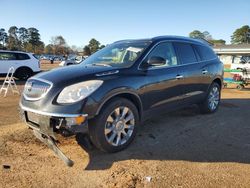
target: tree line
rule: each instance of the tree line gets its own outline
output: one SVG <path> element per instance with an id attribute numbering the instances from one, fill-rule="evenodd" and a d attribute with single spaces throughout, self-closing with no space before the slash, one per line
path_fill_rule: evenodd
<path id="1" fill-rule="evenodd" d="M 68 46 L 65 39 L 61 36 L 55 36 L 51 38 L 50 43 L 51 44 L 45 45 L 45 44 L 41 39 L 40 35 L 39 30 L 33 27 L 27 28 L 23 27 L 17 28 L 16 26 L 12 26 L 7 30 L 3 29 L 5 28 L 0 28 L 0 49 L 7 50 L 11 50 L 31 52 L 36 54 L 40 54 L 67 55 L 72 53 L 76 53 L 80 50 L 75 46 L 71 46 L 73 47 Z M 83 51 L 84 55 L 90 55 L 100 49 L 106 46 L 104 45 L 103 45 L 97 40 L 93 38 L 93 39 L 90 40 L 88 45 L 87 45 L 82 49 L 79 51 Z"/>
<path id="2" fill-rule="evenodd" d="M 250 44 L 250 27 L 249 25 L 245 25 L 239 28 L 234 31 L 231 37 L 231 44 Z M 189 37 L 199 39 L 204 39 L 206 40 L 213 45 L 222 45 L 226 43 L 226 41 L 222 39 L 214 39 L 211 34 L 207 31 L 201 32 L 203 31 L 195 30 L 189 33 Z"/>
<path id="3" fill-rule="evenodd" d="M 4 28 L 0 28 L 0 49 L 15 50 L 20 50 L 33 52 L 38 54 L 43 52 L 44 48 L 44 44 L 41 40 L 40 37 L 39 30 L 33 27 L 28 28 L 22 27 L 18 28 L 15 26 L 11 26 L 8 31 L 7 30 L 6 32 Z"/>
<path id="4" fill-rule="evenodd" d="M 35 53 L 36 54 L 42 54 L 67 55 L 72 53 L 76 53 L 80 50 L 75 46 L 69 47 L 66 41 L 62 36 L 56 36 L 51 38 L 50 44 L 46 45 L 41 39 L 40 35 L 39 30 L 33 27 L 27 28 L 23 27 L 17 28 L 16 26 L 12 26 L 7 30 L 3 29 L 5 28 L 0 28 L 0 49 L 11 50 L 17 50 Z M 250 29 L 249 25 L 244 25 L 234 31 L 231 37 L 231 44 L 250 44 Z M 214 39 L 208 31 L 203 31 L 195 30 L 189 33 L 189 37 L 193 38 L 204 39 L 211 43 L 213 45 L 221 45 L 226 43 L 226 41 L 222 39 Z M 85 47 L 79 51 L 83 51 L 83 54 L 88 56 L 102 48 L 106 46 L 102 44 L 96 39 L 92 38 L 89 42 L 89 44 L 84 46 Z"/>

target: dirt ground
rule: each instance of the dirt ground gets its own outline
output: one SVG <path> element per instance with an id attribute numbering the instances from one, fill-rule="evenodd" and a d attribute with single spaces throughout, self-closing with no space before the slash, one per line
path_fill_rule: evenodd
<path id="1" fill-rule="evenodd" d="M 19 96 L 10 95 L 5 98 L 0 97 L 0 187 L 97 187 L 219 187 L 250 187 L 250 181 L 250 89 L 239 91 L 235 89 L 223 89 L 221 105 L 217 113 L 209 115 L 201 115 L 195 106 L 174 112 L 161 115 L 144 123 L 140 128 L 136 138 L 129 148 L 121 152 L 113 154 L 106 154 L 88 146 L 79 137 L 75 138 L 60 139 L 60 147 L 75 163 L 74 167 L 69 168 L 59 159 L 50 150 L 34 137 L 32 131 L 19 119 L 18 109 Z M 22 88 L 24 83 L 20 82 L 18 87 Z"/>

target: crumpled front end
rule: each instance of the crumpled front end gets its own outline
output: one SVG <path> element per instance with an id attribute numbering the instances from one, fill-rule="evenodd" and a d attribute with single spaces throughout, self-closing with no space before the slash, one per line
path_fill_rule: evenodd
<path id="1" fill-rule="evenodd" d="M 57 147 L 56 143 L 57 141 L 56 134 L 60 134 L 64 136 L 68 136 L 83 132 L 85 132 L 88 124 L 88 115 L 84 113 L 80 113 L 82 105 L 77 104 L 65 106 L 56 104 L 54 103 L 54 99 L 58 93 L 57 88 L 53 88 L 53 84 L 45 80 L 33 78 L 28 80 L 25 86 L 22 98 L 20 102 L 21 113 L 24 119 L 27 124 L 34 132 L 35 136 L 51 148 L 59 158 L 60 158 L 69 166 L 73 166 L 73 161 L 66 157 L 61 150 Z"/>

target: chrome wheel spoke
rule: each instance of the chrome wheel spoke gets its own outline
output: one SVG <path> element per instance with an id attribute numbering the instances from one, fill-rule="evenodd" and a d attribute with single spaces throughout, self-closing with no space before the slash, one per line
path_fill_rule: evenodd
<path id="1" fill-rule="evenodd" d="M 121 141 L 121 133 L 118 133 L 117 135 L 116 144 L 117 146 L 120 145 Z"/>
<path id="2" fill-rule="evenodd" d="M 107 128 L 105 128 L 105 135 L 109 134 L 110 133 L 114 130 L 114 126 L 112 125 L 111 127 Z"/>
<path id="3" fill-rule="evenodd" d="M 114 139 L 117 135 L 118 134 L 113 131 L 111 136 L 109 137 L 108 142 L 111 144 L 113 144 Z"/>
<path id="4" fill-rule="evenodd" d="M 213 101 L 212 104 L 211 108 L 214 109 L 215 105 Z"/>
<path id="5" fill-rule="evenodd" d="M 126 107 L 125 106 L 122 110 L 122 113 L 121 118 L 124 118 L 128 112 L 130 110 Z"/>
<path id="6" fill-rule="evenodd" d="M 116 108 L 114 112 L 116 120 L 120 115 L 120 108 Z"/>
<path id="7" fill-rule="evenodd" d="M 125 138 L 127 135 L 127 134 L 124 129 L 123 129 L 121 133 L 124 135 Z"/>
<path id="8" fill-rule="evenodd" d="M 218 92 L 218 88 L 216 87 L 214 87 L 213 90 L 213 94 L 217 93 Z"/>
<path id="9" fill-rule="evenodd" d="M 125 128 L 131 130 L 129 129 L 133 129 L 134 125 L 129 124 L 125 124 Z"/>
<path id="10" fill-rule="evenodd" d="M 130 113 L 129 114 L 125 119 L 125 123 L 126 123 L 134 119 L 134 116 L 132 112 Z"/>
<path id="11" fill-rule="evenodd" d="M 219 95 L 217 96 L 215 96 L 214 99 L 215 101 L 219 101 Z"/>
<path id="12" fill-rule="evenodd" d="M 110 115 L 109 114 L 107 121 L 108 122 L 113 123 L 114 121 L 113 117 Z"/>

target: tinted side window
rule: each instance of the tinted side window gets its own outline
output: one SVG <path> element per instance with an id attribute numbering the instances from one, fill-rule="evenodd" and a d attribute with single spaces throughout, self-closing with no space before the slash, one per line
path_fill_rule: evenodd
<path id="1" fill-rule="evenodd" d="M 16 53 L 17 59 L 20 60 L 26 60 L 31 58 L 26 54 L 22 53 Z"/>
<path id="2" fill-rule="evenodd" d="M 199 45 L 195 45 L 196 51 L 199 53 L 199 57 L 200 55 L 202 61 L 210 60 L 216 58 L 216 56 L 212 49 L 211 49 L 208 47 Z"/>
<path id="3" fill-rule="evenodd" d="M 156 46 L 150 53 L 151 54 L 149 54 L 147 59 L 151 59 L 150 58 L 155 56 L 164 58 L 166 60 L 166 64 L 161 66 L 172 66 L 177 65 L 177 60 L 175 52 L 173 47 L 171 43 L 165 42 L 166 43 L 161 43 Z"/>
<path id="4" fill-rule="evenodd" d="M 14 53 L 4 52 L 0 52 L 0 60 L 16 60 L 16 57 Z"/>
<path id="5" fill-rule="evenodd" d="M 190 45 L 192 44 L 184 43 L 176 43 L 174 44 L 178 53 L 178 55 L 183 65 L 184 64 L 188 64 L 197 62 L 197 59 L 194 51 L 192 46 Z"/>

